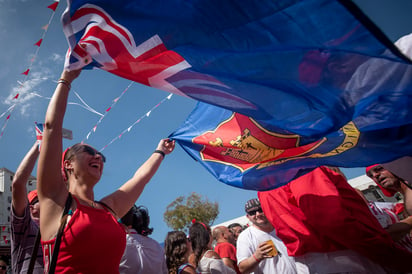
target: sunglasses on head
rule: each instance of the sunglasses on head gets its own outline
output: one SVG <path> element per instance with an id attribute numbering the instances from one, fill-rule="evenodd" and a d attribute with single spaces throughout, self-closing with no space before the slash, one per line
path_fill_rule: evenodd
<path id="1" fill-rule="evenodd" d="M 83 146 L 82 152 L 85 152 L 92 156 L 95 156 L 96 154 L 101 156 L 102 161 L 105 163 L 106 161 L 106 157 L 100 152 L 89 146 Z"/>
<path id="2" fill-rule="evenodd" d="M 6 270 L 7 268 L 7 266 L 5 266 L 1 265 L 0 268 L 2 270 Z"/>
<path id="3" fill-rule="evenodd" d="M 257 212 L 262 213 L 263 213 L 263 212 L 262 208 L 259 208 L 255 210 L 251 210 L 246 213 L 251 216 L 257 215 L 256 214 Z"/>

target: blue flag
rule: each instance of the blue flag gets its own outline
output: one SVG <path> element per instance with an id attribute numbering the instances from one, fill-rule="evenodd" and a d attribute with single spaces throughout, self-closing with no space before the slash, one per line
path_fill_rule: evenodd
<path id="1" fill-rule="evenodd" d="M 253 1 L 219 0 L 169 1 L 143 0 L 68 0 L 68 8 L 62 18 L 64 31 L 70 46 L 70 52 L 65 65 L 71 68 L 89 68 L 98 67 L 120 76 L 150 86 L 192 98 L 249 116 L 302 136 L 319 138 L 336 131 L 359 115 L 364 115 L 364 123 L 385 128 L 386 123 L 402 125 L 411 121 L 411 99 L 410 62 L 360 11 L 351 1 L 321 0 L 257 0 Z M 387 76 L 389 70 L 398 72 Z"/>
<path id="2" fill-rule="evenodd" d="M 263 191 L 279 187 L 319 166 L 325 165 L 347 167 L 361 167 L 376 163 L 383 163 L 412 153 L 412 124 L 384 129 L 375 130 L 361 121 L 355 120 L 348 123 L 337 131 L 318 139 L 302 136 L 282 130 L 277 127 L 225 109 L 203 103 L 199 103 L 181 127 L 169 137 L 175 139 L 189 155 L 199 162 L 220 181 L 236 187 Z"/>
<path id="3" fill-rule="evenodd" d="M 172 135 L 192 156 L 200 160 L 221 181 L 242 188 L 261 190 L 270 189 L 283 184 L 316 166 L 329 165 L 352 167 L 387 161 L 412 153 L 410 139 L 412 115 L 412 63 L 403 53 L 412 56 L 412 36 L 406 36 L 395 45 L 349 0 L 255 0 L 249 1 L 221 0 L 166 1 L 152 0 L 68 0 L 68 7 L 62 18 L 64 31 L 70 46 L 66 67 L 91 69 L 97 67 L 136 82 L 192 98 L 215 106 L 199 105 L 186 123 Z"/>

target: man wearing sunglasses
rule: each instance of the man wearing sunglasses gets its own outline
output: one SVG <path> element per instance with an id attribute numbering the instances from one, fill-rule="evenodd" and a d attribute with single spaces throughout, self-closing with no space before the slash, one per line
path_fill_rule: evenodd
<path id="1" fill-rule="evenodd" d="M 288 256 L 286 247 L 280 239 L 276 235 L 273 227 L 264 214 L 260 203 L 258 199 L 252 199 L 246 202 L 245 207 L 246 215 L 252 225 L 242 232 L 239 236 L 237 242 L 237 258 L 239 269 L 242 273 L 276 273 L 293 274 L 297 272 L 294 259 Z M 272 240 L 273 246 L 267 241 Z"/>

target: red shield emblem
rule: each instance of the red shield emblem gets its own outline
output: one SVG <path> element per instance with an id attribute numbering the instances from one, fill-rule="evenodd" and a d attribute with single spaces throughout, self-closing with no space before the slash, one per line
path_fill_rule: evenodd
<path id="1" fill-rule="evenodd" d="M 251 118 L 237 113 L 234 113 L 229 119 L 221 123 L 215 130 L 206 132 L 203 134 L 194 138 L 193 143 L 205 145 L 201 152 L 202 160 L 219 162 L 225 164 L 229 164 L 240 169 L 242 172 L 263 163 L 302 156 L 320 146 L 324 141 L 323 139 L 313 143 L 302 146 L 299 145 L 300 135 L 286 135 L 268 131 Z"/>

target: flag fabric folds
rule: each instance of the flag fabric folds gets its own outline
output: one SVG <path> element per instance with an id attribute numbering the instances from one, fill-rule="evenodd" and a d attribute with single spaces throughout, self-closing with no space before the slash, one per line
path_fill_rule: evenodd
<path id="1" fill-rule="evenodd" d="M 376 104 L 382 105 L 377 113 L 366 117 L 365 123 L 380 123 L 382 118 L 401 124 L 411 121 L 410 107 L 411 85 L 410 77 L 385 79 L 385 86 L 376 87 L 365 81 L 362 74 L 372 62 L 377 69 L 370 77 L 380 81 L 385 77 L 387 69 L 380 69 L 387 65 L 401 74 L 410 69 L 410 63 L 376 27 L 360 11 L 351 1 L 323 0 L 300 1 L 296 0 L 261 0 L 242 2 L 231 0 L 160 1 L 146 0 L 120 0 L 115 2 L 107 0 L 69 0 L 67 9 L 62 18 L 63 28 L 71 49 L 65 64 L 70 68 L 101 68 L 122 77 L 144 84 L 225 108 L 270 123 L 275 123 L 278 127 L 303 136 L 321 137 L 336 131 L 362 113 L 377 110 Z M 386 118 L 387 109 L 402 109 L 401 113 Z M 386 114 L 380 115 L 382 107 Z"/>
<path id="2" fill-rule="evenodd" d="M 348 123 L 337 131 L 318 139 L 297 135 L 271 125 L 231 111 L 204 103 L 199 103 L 180 128 L 175 131 L 170 137 L 178 142 L 184 150 L 207 169 L 214 176 L 220 181 L 236 187 L 263 191 L 279 187 L 319 166 L 325 165 L 345 167 L 361 167 L 380 162 L 387 162 L 412 152 L 412 125 L 396 126 L 391 128 L 374 130 L 356 119 Z"/>
<path id="3" fill-rule="evenodd" d="M 62 17 L 63 29 L 70 47 L 66 60 L 66 68 L 101 68 L 119 76 L 153 87 L 201 101 L 210 105 L 200 104 L 183 126 L 172 135 L 194 158 L 199 159 L 220 181 L 242 188 L 261 190 L 277 187 L 319 165 L 332 165 L 352 167 L 387 161 L 412 153 L 410 138 L 412 115 L 412 73 L 411 60 L 403 54 L 412 55 L 412 35 L 402 38 L 396 46 L 349 0 L 255 0 L 251 1 L 219 0 L 169 1 L 149 0 L 68 0 L 68 7 Z"/>

